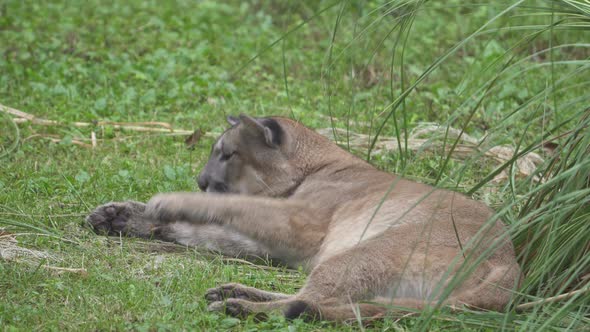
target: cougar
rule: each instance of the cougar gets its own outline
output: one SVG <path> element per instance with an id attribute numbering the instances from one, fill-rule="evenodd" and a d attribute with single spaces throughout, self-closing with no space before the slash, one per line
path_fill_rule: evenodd
<path id="1" fill-rule="evenodd" d="M 208 290 L 205 295 L 209 310 L 220 311 L 238 317 L 276 312 L 292 318 L 340 321 L 354 320 L 360 317 L 377 318 L 407 310 L 420 310 L 441 306 L 466 306 L 489 310 L 501 310 L 508 305 L 513 289 L 518 286 L 521 274 L 506 228 L 499 220 L 492 219 L 493 213 L 490 208 L 461 194 L 422 184 L 379 170 L 298 122 L 282 117 L 254 118 L 243 114 L 238 117 L 228 117 L 229 127 L 213 145 L 209 158 L 197 181 L 202 192 L 156 194 L 147 204 L 132 201 L 108 203 L 97 208 L 86 218 L 97 232 L 156 239 L 209 249 L 226 255 L 250 258 L 266 257 L 291 267 L 303 267 L 309 274 L 306 284 L 294 295 L 265 291 L 239 284 L 227 284 Z"/>

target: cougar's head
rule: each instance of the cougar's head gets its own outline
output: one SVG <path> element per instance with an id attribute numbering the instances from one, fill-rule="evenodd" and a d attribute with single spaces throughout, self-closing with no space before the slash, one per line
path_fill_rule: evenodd
<path id="1" fill-rule="evenodd" d="M 289 120 L 274 118 L 254 118 L 242 114 L 238 118 L 230 116 L 227 119 L 231 127 L 225 131 L 213 146 L 207 163 L 197 179 L 200 190 L 207 192 L 258 195 L 277 197 L 286 196 L 294 188 L 298 177 L 296 168 L 290 163 L 291 138 L 286 127 L 280 123 Z"/>

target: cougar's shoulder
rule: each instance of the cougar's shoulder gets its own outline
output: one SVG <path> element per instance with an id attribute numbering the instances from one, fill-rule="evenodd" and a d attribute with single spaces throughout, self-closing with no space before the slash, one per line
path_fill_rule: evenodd
<path id="1" fill-rule="evenodd" d="M 397 178 L 404 183 L 408 182 L 394 174 L 381 171 L 362 159 L 345 150 L 327 138 L 293 120 L 281 118 L 281 125 L 288 129 L 296 142 L 296 148 L 294 152 L 294 162 L 301 171 L 302 177 L 297 189 L 293 191 L 294 197 L 306 197 L 310 200 L 317 200 L 326 204 L 330 202 L 337 204 L 356 199 L 368 200 L 370 196 L 377 195 L 381 196 Z"/>

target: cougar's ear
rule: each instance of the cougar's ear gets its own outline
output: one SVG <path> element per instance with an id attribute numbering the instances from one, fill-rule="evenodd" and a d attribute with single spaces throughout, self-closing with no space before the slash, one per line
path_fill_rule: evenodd
<path id="1" fill-rule="evenodd" d="M 226 119 L 229 124 L 233 127 L 239 124 L 240 123 L 240 119 L 231 115 L 228 115 Z"/>
<path id="2" fill-rule="evenodd" d="M 269 147 L 276 148 L 280 146 L 282 139 L 283 132 L 282 129 L 276 120 L 268 118 L 256 119 L 244 114 L 240 114 L 239 122 L 242 122 L 247 133 L 252 136 L 258 138 L 262 138 Z"/>

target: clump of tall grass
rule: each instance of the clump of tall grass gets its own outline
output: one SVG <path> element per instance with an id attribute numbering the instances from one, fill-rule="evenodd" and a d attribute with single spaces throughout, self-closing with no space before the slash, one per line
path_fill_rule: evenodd
<path id="1" fill-rule="evenodd" d="M 562 139 L 553 154 L 539 170 L 542 182 L 523 191 L 521 199 L 524 201 L 514 221 L 516 230 L 514 240 L 520 254 L 520 260 L 526 272 L 526 277 L 521 288 L 522 293 L 541 299 L 555 300 L 555 296 L 563 295 L 560 302 L 551 305 L 543 304 L 531 308 L 536 311 L 548 311 L 541 306 L 550 307 L 551 312 L 543 326 L 549 326 L 563 318 L 570 312 L 577 312 L 586 316 L 590 313 L 590 108 L 572 117 L 570 121 L 576 121 L 574 127 L 562 134 Z"/>
<path id="2" fill-rule="evenodd" d="M 427 89 L 434 72 L 439 71 L 458 53 L 482 52 L 465 57 L 464 76 L 454 90 L 451 108 L 444 125 L 461 129 L 461 133 L 479 129 L 474 123 L 484 117 L 492 118 L 480 147 L 482 152 L 507 140 L 517 147 L 513 157 L 466 191 L 470 194 L 476 194 L 502 172 L 508 173 L 508 180 L 496 190 L 501 204 L 497 215 L 508 224 L 524 274 L 522 283 L 516 292 L 512 309 L 507 313 L 480 313 L 461 319 L 429 313 L 423 317 L 421 327 L 426 330 L 432 320 L 499 328 L 554 329 L 579 329 L 590 325 L 590 119 L 588 70 L 590 66 L 590 44 L 579 37 L 590 37 L 590 2 L 574 0 L 527 1 L 487 4 L 451 1 L 447 4 L 422 1 L 395 0 L 375 3 L 371 10 L 359 11 L 360 3 L 343 1 L 337 13 L 324 70 L 329 104 L 337 100 L 329 86 L 339 84 L 335 78 L 339 67 L 348 70 L 364 66 L 384 66 L 389 56 L 389 77 L 375 88 L 384 90 L 374 96 L 372 109 L 362 110 L 354 104 L 359 89 L 351 82 L 350 95 L 341 97 L 351 101 L 350 108 L 341 114 L 335 114 L 337 106 L 327 107 L 330 116 L 345 115 L 347 128 L 359 118 L 370 121 L 369 133 L 372 138 L 367 154 L 370 159 L 374 144 L 383 133 L 394 133 L 397 138 L 402 173 L 411 166 L 412 155 L 407 152 L 407 140 L 412 112 L 408 108 L 413 98 L 419 98 L 416 89 Z M 414 64 L 406 57 L 414 41 L 421 39 L 412 35 L 422 20 L 434 20 L 435 15 L 421 15 L 425 12 L 437 14 L 437 10 L 447 12 L 486 12 L 476 29 L 465 33 L 460 39 L 441 52 L 420 72 L 407 76 L 408 68 Z M 517 178 L 514 171 L 518 158 L 532 151 L 544 153 L 545 161 L 529 178 Z M 447 170 L 451 152 L 442 157 L 436 183 L 444 182 L 443 174 L 449 174 L 458 184 L 463 178 L 465 169 L 482 156 L 474 155 L 463 168 Z M 348 12 L 353 18 L 355 33 L 339 45 L 337 36 Z M 518 101 L 511 103 L 503 103 L 506 93 L 516 93 Z M 444 142 L 453 150 L 459 139 L 443 137 Z M 501 39 L 504 47 L 489 56 L 490 45 L 497 45 Z M 470 47 L 475 40 L 486 46 L 484 50 Z M 497 112 L 490 114 L 484 108 L 497 105 Z"/>

